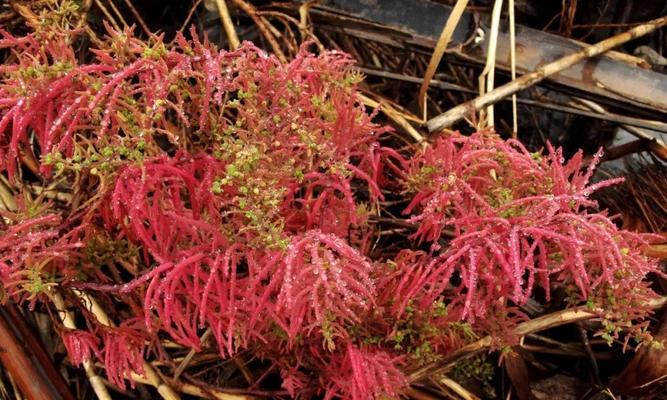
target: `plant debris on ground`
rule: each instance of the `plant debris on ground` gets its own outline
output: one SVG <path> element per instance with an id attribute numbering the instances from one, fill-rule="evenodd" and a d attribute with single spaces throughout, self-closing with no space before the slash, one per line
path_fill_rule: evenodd
<path id="1" fill-rule="evenodd" d="M 344 3 L 215 1 L 165 3 L 154 16 L 150 2 L 36 0 L 3 4 L 0 13 L 0 277 L 2 284 L 1 345 L 0 396 L 7 398 L 87 399 L 272 398 L 376 399 L 395 398 L 599 398 L 620 395 L 659 397 L 667 372 L 665 306 L 665 145 L 660 136 L 665 113 L 648 118 L 650 105 L 627 109 L 629 100 L 599 106 L 606 93 L 578 94 L 556 81 L 533 82 L 511 102 L 468 112 L 460 124 L 429 133 L 427 119 L 480 96 L 493 96 L 494 79 L 495 49 L 481 66 L 463 48 L 485 40 L 479 19 L 492 14 L 490 36 L 498 35 L 501 2 L 458 2 L 478 25 L 472 38 L 443 60 L 436 74 L 427 71 L 432 49 L 378 39 L 376 28 L 399 36 L 390 23 L 338 29 L 326 19 L 352 20 Z M 602 23 L 608 12 L 600 8 L 598 23 L 578 19 L 585 6 L 566 0 L 559 9 L 517 0 L 506 16 L 532 25 L 553 11 L 561 39 L 600 42 L 594 30 L 608 27 L 647 36 L 667 23 L 665 17 L 649 22 L 630 6 L 621 22 Z M 638 54 L 661 53 L 664 39 L 657 32 Z M 436 77 L 427 98 L 419 99 L 419 85 L 425 75 Z M 553 111 L 537 113 L 531 106 L 543 100 Z M 660 58 L 652 57 L 654 72 L 660 76 Z M 424 2 L 442 8 L 448 2 Z"/>

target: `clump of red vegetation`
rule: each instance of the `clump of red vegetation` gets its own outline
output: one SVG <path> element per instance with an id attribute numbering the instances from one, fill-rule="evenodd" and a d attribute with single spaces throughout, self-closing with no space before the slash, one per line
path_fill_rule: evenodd
<path id="1" fill-rule="evenodd" d="M 17 193 L 17 209 L 5 213 L 0 242 L 0 279 L 13 300 L 48 305 L 51 291 L 60 291 L 87 321 L 78 331 L 60 329 L 66 347 L 75 365 L 93 357 L 101 359 L 111 382 L 121 386 L 130 371 L 143 372 L 143 357 L 161 357 L 163 349 L 155 344 L 164 338 L 200 350 L 202 333 L 210 330 L 224 359 L 245 351 L 276 368 L 289 395 L 359 398 L 397 397 L 407 383 L 404 370 L 445 355 L 472 337 L 490 334 L 500 344 L 512 343 L 511 328 L 524 317 L 519 308 L 531 297 L 561 307 L 586 304 L 610 322 L 603 334 L 612 339 L 624 331 L 638 335 L 649 312 L 644 302 L 655 296 L 644 279 L 657 266 L 640 253 L 648 238 L 619 229 L 589 196 L 593 191 L 616 181 L 589 183 L 596 162 L 583 169 L 581 153 L 565 163 L 560 149 L 532 155 L 517 141 L 504 141 L 490 132 L 442 137 L 416 154 L 402 154 L 382 144 L 387 128 L 374 124 L 356 94 L 360 77 L 347 56 L 336 51 L 313 55 L 304 50 L 287 66 L 248 43 L 235 52 L 219 51 L 205 41 L 179 36 L 169 47 L 158 38 L 146 43 L 125 32 L 114 32 L 84 65 L 73 49 L 71 32 L 38 32 L 17 38 L 3 31 L 0 46 L 14 54 L 0 69 L 0 167 Z M 389 188 L 407 200 L 404 213 L 417 229 L 399 253 L 370 252 L 379 228 L 369 222 L 369 215 L 389 215 L 380 201 Z M 83 289 L 108 305 L 117 327 L 103 326 L 68 290 Z M 65 199 L 31 194 L 36 184 L 69 194 Z"/>

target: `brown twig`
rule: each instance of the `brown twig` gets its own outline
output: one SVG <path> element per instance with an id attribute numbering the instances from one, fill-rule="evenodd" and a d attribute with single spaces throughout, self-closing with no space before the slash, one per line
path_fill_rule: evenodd
<path id="1" fill-rule="evenodd" d="M 177 380 L 188 365 L 196 354 L 196 349 L 191 349 L 186 356 L 185 356 L 176 369 L 173 375 L 173 379 Z M 212 332 L 209 327 L 202 335 L 199 340 L 202 345 Z"/>
<path id="2" fill-rule="evenodd" d="M 14 195 L 9 187 L 4 181 L 0 180 L 0 211 L 15 211 L 17 208 L 17 204 L 14 198 Z"/>
<path id="3" fill-rule="evenodd" d="M 94 392 L 99 400 L 112 400 L 102 378 L 97 373 L 91 360 L 87 360 L 83 362 L 83 366 L 89 381 Z M 65 308 L 65 304 L 61 294 L 55 291 L 50 291 L 48 293 L 64 326 L 69 329 L 75 330 L 77 328 L 73 314 Z"/>
<path id="4" fill-rule="evenodd" d="M 239 46 L 240 42 L 234 27 L 233 22 L 230 16 L 227 5 L 225 0 L 216 0 L 217 7 L 224 30 L 228 39 L 231 50 L 236 50 Z"/>
<path id="5" fill-rule="evenodd" d="M 457 382 L 447 376 L 443 376 L 435 382 L 449 389 L 464 400 L 478 400 L 480 398 L 471 393 L 461 385 Z"/>
<path id="6" fill-rule="evenodd" d="M 201 4 L 202 0 L 196 0 L 194 4 L 191 7 L 186 17 L 186 18 L 181 26 L 178 31 L 182 33 L 187 26 L 198 6 Z"/>
<path id="7" fill-rule="evenodd" d="M 604 155 L 602 161 L 608 161 L 618 159 L 624 157 L 628 155 L 650 150 L 649 145 L 650 141 L 646 139 L 640 139 L 642 138 L 618 145 L 613 147 L 605 148 Z"/>
<path id="8" fill-rule="evenodd" d="M 554 327 L 591 319 L 599 316 L 598 314 L 583 307 L 562 310 L 533 319 L 522 323 L 516 326 L 510 333 L 515 336 L 520 337 Z M 449 369 L 456 362 L 471 356 L 482 350 L 486 349 L 492 345 L 492 338 L 487 336 L 465 346 L 454 352 L 442 360 L 428 364 L 411 374 L 409 378 L 411 382 L 419 381 L 428 375 L 442 373 Z M 659 309 L 667 305 L 667 296 L 652 300 L 648 305 L 650 309 Z"/>
<path id="9" fill-rule="evenodd" d="M 555 61 L 542 66 L 536 70 L 491 91 L 470 101 L 457 106 L 425 123 L 430 132 L 436 132 L 448 127 L 464 118 L 471 110 L 478 111 L 539 82 L 552 75 L 572 66 L 585 59 L 599 55 L 615 47 L 634 39 L 647 34 L 667 25 L 667 15 L 599 42 L 594 45 L 588 46 L 576 52 L 563 57 Z"/>
<path id="10" fill-rule="evenodd" d="M 298 10 L 299 14 L 299 24 L 298 24 L 301 35 L 301 40 L 304 41 L 307 37 L 313 35 L 309 26 L 309 9 L 319 0 L 308 0 L 301 5 Z"/>
<path id="11" fill-rule="evenodd" d="M 122 14 L 118 9 L 114 3 L 113 0 L 108 0 L 109 5 L 118 18 L 125 28 L 129 27 L 129 25 L 125 20 Z"/>
<path id="12" fill-rule="evenodd" d="M 29 26 L 35 29 L 39 26 L 39 18 L 27 5 L 21 4 L 15 1 L 11 1 L 11 5 L 15 12 L 19 14 L 26 22 Z"/>
<path id="13" fill-rule="evenodd" d="M 515 36 L 516 38 L 515 27 L 515 9 L 514 0 L 509 0 L 508 4 L 509 12 L 510 41 L 510 59 L 511 79 L 516 80 L 516 43 Z M 516 138 L 518 131 L 517 99 L 516 93 L 512 97 L 512 138 Z"/>
<path id="14" fill-rule="evenodd" d="M 234 394 L 214 389 L 205 389 L 195 385 L 183 382 L 172 381 L 167 378 L 165 379 L 182 393 L 192 396 L 203 398 L 210 398 L 218 400 L 253 400 L 251 396 Z M 144 384 L 151 384 L 147 378 L 135 373 L 131 373 L 131 378 L 136 382 Z"/>
<path id="15" fill-rule="evenodd" d="M 479 81 L 480 97 L 486 93 L 493 90 L 495 82 L 495 77 L 496 55 L 498 37 L 503 0 L 495 0 L 492 13 L 492 20 L 488 42 L 486 63 L 484 68 L 478 79 Z M 494 109 L 492 104 L 480 113 L 479 119 L 481 127 L 494 126 Z"/>
<path id="16" fill-rule="evenodd" d="M 115 30 L 120 31 L 122 31 L 121 30 L 118 24 L 108 10 L 104 5 L 101 0 L 95 0 L 95 3 L 97 6 L 102 12 Z"/>
<path id="17" fill-rule="evenodd" d="M 130 0 L 124 0 L 124 1 L 126 5 L 130 10 L 135 19 L 147 35 L 151 37 L 152 33 L 146 24 L 141 16 L 141 15 L 136 9 Z"/>
<path id="18" fill-rule="evenodd" d="M 292 54 L 296 54 L 298 52 L 299 48 L 297 37 L 291 27 L 291 24 L 298 28 L 299 21 L 293 17 L 281 12 L 271 11 L 258 11 L 257 14 L 268 21 L 268 17 L 273 17 L 282 23 L 285 29 L 280 30 L 270 23 L 268 25 L 272 32 L 274 37 L 282 39 L 283 44 Z"/>
<path id="19" fill-rule="evenodd" d="M 287 60 L 284 53 L 272 32 L 266 19 L 258 15 L 256 9 L 249 3 L 243 0 L 233 0 L 237 7 L 244 11 L 254 22 L 262 35 L 269 43 L 272 48 L 275 55 L 282 62 L 286 64 Z"/>
<path id="20" fill-rule="evenodd" d="M 423 143 L 425 142 L 423 137 L 407 120 L 402 114 L 386 103 L 383 103 L 380 110 L 382 112 L 394 122 L 407 132 L 413 139 L 419 143 Z M 380 107 L 381 103 L 378 102 L 360 93 L 359 96 L 365 105 L 374 108 Z"/>
<path id="21" fill-rule="evenodd" d="M 325 48 L 318 37 L 312 32 L 312 29 L 302 30 L 301 26 L 303 22 L 287 14 L 281 12 L 269 11 L 258 12 L 258 15 L 263 15 L 272 16 L 280 19 L 283 24 L 290 30 L 290 35 L 296 45 L 296 37 L 291 31 L 289 27 L 289 23 L 290 23 L 299 28 L 302 43 L 307 40 L 312 40 L 321 52 L 325 51 Z M 296 53 L 298 50 L 298 44 L 292 50 Z M 304 3 L 300 9 L 305 5 Z"/>
<path id="22" fill-rule="evenodd" d="M 587 356 L 589 360 L 592 372 L 594 384 L 601 385 L 600 373 L 597 361 L 595 355 L 593 351 L 588 337 L 588 333 L 581 323 L 578 322 L 576 325 L 580 335 L 581 341 L 584 347 Z"/>
<path id="23" fill-rule="evenodd" d="M 458 0 L 451 12 L 444 26 L 431 57 L 419 90 L 418 100 L 421 111 L 422 111 L 424 120 L 427 120 L 426 97 L 427 91 L 430 82 L 434 75 L 454 32 L 457 25 L 468 3 L 468 0 Z"/>
<path id="24" fill-rule="evenodd" d="M 648 141 L 648 148 L 651 152 L 664 161 L 667 161 L 667 146 L 663 141 L 651 136 L 642 130 L 631 124 L 623 124 L 622 127 L 630 133 L 637 137 Z M 611 115 L 608 111 L 598 104 L 592 101 L 585 99 L 577 99 L 578 102 L 593 111 L 606 116 Z M 658 124 L 663 126 L 662 132 L 666 131 L 664 123 L 657 123 Z M 650 121 L 655 126 L 657 121 Z M 656 129 L 652 126 L 649 126 L 648 129 Z"/>
<path id="25" fill-rule="evenodd" d="M 547 109 L 567 113 L 589 117 L 622 125 L 627 130 L 636 136 L 650 140 L 654 138 L 640 130 L 634 130 L 635 126 L 667 133 L 667 124 L 658 121 L 626 116 L 608 112 L 601 107 L 597 108 L 593 108 L 587 106 L 588 110 L 582 108 L 550 102 L 545 99 L 534 100 L 525 98 L 517 98 L 517 103 L 522 105 Z M 423 80 L 417 77 L 380 70 L 365 68 L 359 68 L 364 74 L 413 83 L 419 83 Z M 474 90 L 458 85 L 452 83 L 435 80 L 431 80 L 429 84 L 433 87 L 450 91 L 457 91 L 465 93 L 476 93 Z M 499 101 L 509 101 L 509 98 L 504 98 Z M 661 142 L 656 142 L 656 145 L 661 145 Z"/>
<path id="26" fill-rule="evenodd" d="M 154 368 L 148 362 L 144 361 L 143 365 L 145 378 L 146 378 L 150 385 L 154 386 L 163 399 L 168 400 L 180 400 L 180 396 L 168 385 L 164 382 Z M 111 321 L 106 313 L 95 299 L 84 292 L 74 289 L 73 292 L 81 300 L 84 305 L 96 318 L 99 323 L 105 326 L 114 326 L 113 322 Z"/>

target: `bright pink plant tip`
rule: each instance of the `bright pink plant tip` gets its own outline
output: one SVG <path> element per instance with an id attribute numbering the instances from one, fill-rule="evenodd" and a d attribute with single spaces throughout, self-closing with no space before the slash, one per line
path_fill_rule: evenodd
<path id="1" fill-rule="evenodd" d="M 598 159 L 583 170 L 581 153 L 565 163 L 561 151 L 549 148 L 547 154 L 529 153 L 518 141 L 504 141 L 490 132 L 437 138 L 429 147 L 409 155 L 389 147 L 388 128 L 375 124 L 355 92 L 361 78 L 346 55 L 334 51 L 313 55 L 303 50 L 286 66 L 247 42 L 236 52 L 219 51 L 207 42 L 178 36 L 170 47 L 157 38 L 148 45 L 126 32 L 117 32 L 89 57 L 78 57 L 69 44 L 71 32 L 56 32 L 45 46 L 38 33 L 18 38 L 3 32 L 0 47 L 11 49 L 16 56 L 0 68 L 0 171 L 16 182 L 19 178 L 67 193 L 67 199 L 17 194 L 17 210 L 3 214 L 0 241 L 0 281 L 15 301 L 49 304 L 48 291 L 80 288 L 105 303 L 117 327 L 102 326 L 78 300 L 65 296 L 70 308 L 83 318 L 79 331 L 59 329 L 69 356 L 75 364 L 98 358 L 112 383 L 122 387 L 133 372 L 142 373 L 145 359 L 165 355 L 160 341 L 166 339 L 196 350 L 215 344 L 221 358 L 248 357 L 282 378 L 282 386 L 291 396 L 362 399 L 398 398 L 407 384 L 405 370 L 439 358 L 476 337 L 491 335 L 497 344 L 513 344 L 508 332 L 524 317 L 520 309 L 530 298 L 557 307 L 586 304 L 617 328 L 601 332 L 607 338 L 640 331 L 649 312 L 642 302 L 655 296 L 645 278 L 657 265 L 640 254 L 649 237 L 618 229 L 590 197 L 595 190 L 618 181 L 589 182 Z M 394 234 L 372 220 L 395 219 L 402 210 L 407 219 Z M 215 341 L 200 340 L 207 330 Z M 412 223 L 417 231 L 405 234 Z"/>
<path id="2" fill-rule="evenodd" d="M 61 333 L 61 336 L 69 357 L 73 364 L 79 366 L 92 358 L 94 354 L 99 356 L 98 348 L 99 346 L 99 341 L 97 337 L 91 333 L 86 331 L 79 330 L 75 331 L 65 331 Z"/>
<path id="3" fill-rule="evenodd" d="M 338 337 L 346 340 L 348 335 L 344 325 L 361 323 L 360 315 L 374 306 L 375 290 L 370 276 L 372 269 L 371 263 L 339 237 L 319 231 L 308 231 L 301 237 L 295 237 L 288 248 L 281 271 L 278 275 L 280 289 L 276 305 L 278 315 L 284 316 L 279 321 L 286 331 L 292 342 L 300 335 L 308 335 L 312 329 L 322 330 L 317 335 L 323 334 L 328 347 L 335 348 L 333 338 Z"/>

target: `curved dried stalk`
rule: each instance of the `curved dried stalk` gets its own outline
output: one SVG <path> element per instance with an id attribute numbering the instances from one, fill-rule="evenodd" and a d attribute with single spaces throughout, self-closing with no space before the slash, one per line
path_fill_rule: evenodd
<path id="1" fill-rule="evenodd" d="M 407 120 L 404 115 L 394 109 L 388 104 L 384 103 L 380 109 L 387 117 L 402 128 L 418 143 L 425 143 L 425 139 L 423 137 Z M 358 94 L 364 104 L 369 107 L 374 108 L 380 107 L 381 103 L 378 102 L 362 94 Z"/>
<path id="2" fill-rule="evenodd" d="M 493 90 L 494 86 L 495 76 L 496 54 L 501 12 L 503 0 L 495 0 L 492 15 L 492 20 L 487 51 L 487 57 L 485 66 L 479 77 L 479 82 L 480 96 L 482 96 L 487 92 Z M 489 105 L 481 114 L 479 121 L 482 128 L 487 126 L 491 128 L 494 124 L 494 110 L 493 105 Z"/>
<path id="3" fill-rule="evenodd" d="M 168 400 L 180 400 L 180 396 L 169 386 L 164 382 L 154 368 L 148 362 L 144 361 L 143 365 L 145 376 L 150 385 L 155 387 L 163 399 Z M 75 289 L 73 291 L 76 296 L 80 298 L 84 305 L 97 319 L 100 324 L 107 326 L 112 327 L 114 324 L 96 300 L 86 293 Z"/>
<path id="4" fill-rule="evenodd" d="M 298 10 L 299 12 L 299 23 L 298 25 L 302 36 L 301 38 L 303 42 L 307 37 L 312 35 L 312 31 L 309 27 L 309 11 L 312 6 L 318 1 L 316 0 L 308 0 L 301 5 Z"/>
<path id="5" fill-rule="evenodd" d="M 16 202 L 12 193 L 8 186 L 0 179 L 0 210 L 8 211 L 12 211 L 16 210 L 17 206 Z"/>
<path id="6" fill-rule="evenodd" d="M 516 80 L 516 42 L 515 23 L 514 0 L 509 0 L 508 6 L 509 10 L 510 46 L 511 79 Z M 513 122 L 512 129 L 512 137 L 517 138 L 518 127 L 517 104 L 517 97 L 515 93 L 512 97 L 512 118 Z"/>
<path id="7" fill-rule="evenodd" d="M 99 400 L 112 400 L 102 378 L 97 373 L 93 364 L 92 360 L 87 360 L 83 362 L 83 366 L 92 388 Z M 49 291 L 48 293 L 64 326 L 69 329 L 77 329 L 73 313 L 67 310 L 61 294 L 54 291 Z"/>
<path id="8" fill-rule="evenodd" d="M 440 36 L 430 60 L 419 90 L 418 101 L 423 114 L 424 122 L 427 118 L 427 113 L 426 100 L 427 90 L 432 79 L 458 23 L 468 3 L 468 0 L 458 0 L 447 20 Z"/>
<path id="9" fill-rule="evenodd" d="M 114 0 L 108 0 L 109 5 L 114 13 L 118 18 L 125 28 L 129 27 L 129 25 L 118 8 L 116 6 L 113 1 Z"/>
<path id="10" fill-rule="evenodd" d="M 222 24 L 225 32 L 228 39 L 231 50 L 236 50 L 240 43 L 231 19 L 226 2 L 225 0 L 216 0 L 216 3 Z"/>
<path id="11" fill-rule="evenodd" d="M 21 4 L 17 2 L 11 2 L 12 7 L 16 13 L 20 15 L 24 19 L 28 25 L 34 29 L 39 26 L 39 17 L 35 14 L 32 11 L 27 5 Z"/>
<path id="12" fill-rule="evenodd" d="M 459 396 L 464 400 L 478 400 L 480 398 L 471 393 L 458 383 L 454 380 L 446 376 L 444 376 L 436 381 L 438 383 L 449 389 L 455 393 Z"/>
<path id="13" fill-rule="evenodd" d="M 519 337 L 563 325 L 580 321 L 587 320 L 600 316 L 594 312 L 582 307 L 577 308 L 567 309 L 549 314 L 524 322 L 518 325 L 513 329 L 512 334 Z M 443 360 L 429 364 L 411 374 L 410 379 L 411 382 L 419 381 L 428 375 L 442 373 L 450 369 L 455 363 L 491 346 L 492 340 L 491 336 L 486 336 L 457 350 Z M 652 300 L 648 305 L 651 309 L 659 309 L 667 305 L 667 296 Z"/>
<path id="14" fill-rule="evenodd" d="M 126 5 L 130 10 L 136 20 L 144 31 L 148 36 L 152 35 L 152 33 L 141 16 L 141 15 L 136 9 L 130 0 L 124 0 Z"/>
<path id="15" fill-rule="evenodd" d="M 189 395 L 204 398 L 212 398 L 218 400 L 252 400 L 254 397 L 229 393 L 213 389 L 204 389 L 192 384 L 181 382 L 173 382 L 173 386 L 178 388 L 179 392 Z M 144 384 L 151 384 L 147 378 L 135 373 L 131 373 L 131 378 L 136 382 Z"/>
<path id="16" fill-rule="evenodd" d="M 287 59 L 275 37 L 272 32 L 266 19 L 258 15 L 256 9 L 250 4 L 243 0 L 233 0 L 235 4 L 247 14 L 254 22 L 262 35 L 268 41 L 272 48 L 275 55 L 281 62 L 286 63 Z"/>
<path id="17" fill-rule="evenodd" d="M 554 74 L 572 66 L 585 59 L 599 55 L 611 49 L 634 39 L 645 35 L 667 25 L 667 16 L 651 21 L 582 49 L 574 53 L 569 54 L 553 62 L 543 65 L 535 71 L 524 75 L 481 96 L 455 107 L 440 115 L 429 120 L 426 124 L 430 132 L 437 132 L 461 120 L 472 111 L 478 111 L 539 82 Z"/>
<path id="18" fill-rule="evenodd" d="M 101 0 L 95 0 L 95 3 L 97 7 L 101 10 L 104 15 L 111 24 L 115 30 L 120 31 L 121 31 L 120 27 L 109 11 L 104 5 Z"/>
<path id="19" fill-rule="evenodd" d="M 189 11 L 183 23 L 179 29 L 178 28 L 178 32 L 183 32 L 184 30 L 188 25 L 194 14 L 194 13 L 199 6 L 201 4 L 202 0 L 196 0 L 192 6 L 191 6 Z"/>

